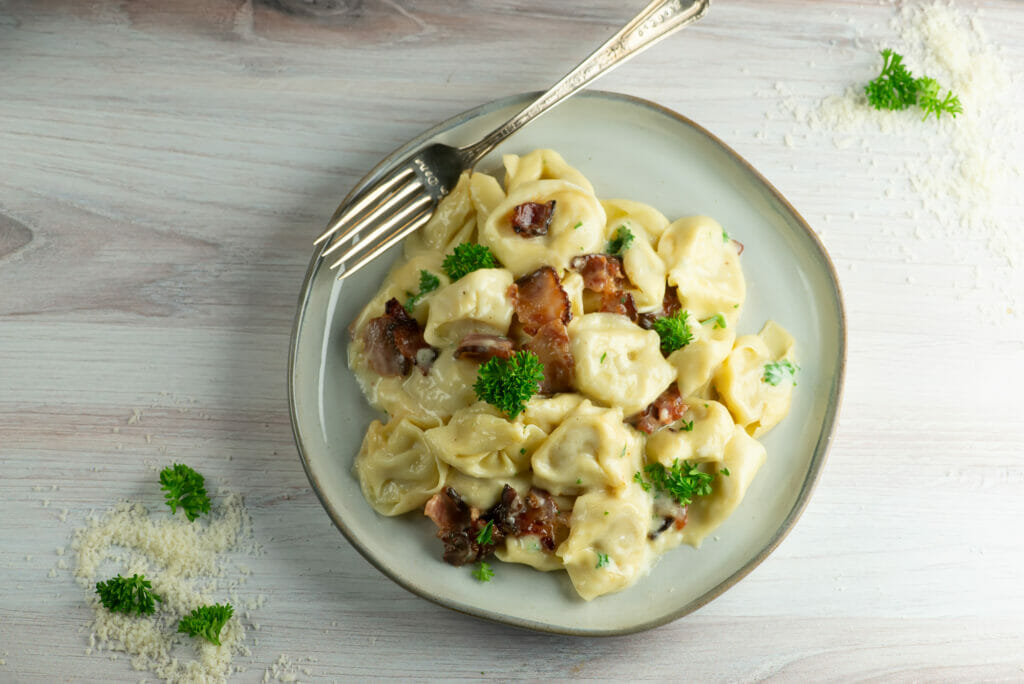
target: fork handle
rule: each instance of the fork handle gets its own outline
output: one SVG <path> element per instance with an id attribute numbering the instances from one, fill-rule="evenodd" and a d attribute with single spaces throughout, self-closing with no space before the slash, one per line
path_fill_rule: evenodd
<path id="1" fill-rule="evenodd" d="M 529 105 L 475 144 L 461 150 L 467 166 L 472 167 L 483 157 L 509 136 L 595 79 L 677 30 L 701 18 L 709 8 L 710 0 L 654 0 L 626 25 L 558 82 Z"/>

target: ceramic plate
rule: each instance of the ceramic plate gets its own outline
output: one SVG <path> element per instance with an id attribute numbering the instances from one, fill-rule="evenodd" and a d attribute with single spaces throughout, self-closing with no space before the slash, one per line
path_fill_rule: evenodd
<path id="1" fill-rule="evenodd" d="M 715 598 L 759 564 L 792 527 L 808 500 L 826 457 L 837 414 L 844 369 L 845 331 L 841 299 L 834 270 L 820 242 L 797 212 L 759 173 L 722 142 L 689 119 L 649 102 L 618 94 L 590 90 L 567 101 L 513 137 L 480 164 L 480 169 L 500 174 L 500 155 L 553 147 L 588 177 L 600 198 L 627 198 L 651 204 L 672 219 L 691 214 L 711 215 L 746 246 L 742 258 L 748 295 L 738 333 L 757 332 L 768 318 L 778 321 L 795 336 L 801 370 L 790 416 L 763 439 L 769 456 L 739 508 L 698 550 L 685 546 L 667 552 L 647 576 L 625 591 L 586 602 L 578 598 L 564 572 L 543 574 L 521 565 L 494 563 L 496 576 L 489 584 L 478 583 L 467 568 L 454 568 L 440 561 L 441 547 L 430 521 L 414 513 L 396 518 L 380 517 L 364 500 L 351 468 L 366 428 L 374 416 L 346 365 L 347 326 L 378 287 L 398 250 L 343 284 L 314 256 L 302 288 L 289 359 L 290 410 L 296 442 L 308 477 L 330 517 L 353 545 L 384 574 L 408 590 L 444 606 L 479 617 L 536 630 L 593 636 L 637 632 L 677 619 Z M 475 141 L 521 108 L 534 95 L 523 94 L 484 105 L 443 123 L 400 148 L 368 177 L 432 140 L 460 146 Z"/>

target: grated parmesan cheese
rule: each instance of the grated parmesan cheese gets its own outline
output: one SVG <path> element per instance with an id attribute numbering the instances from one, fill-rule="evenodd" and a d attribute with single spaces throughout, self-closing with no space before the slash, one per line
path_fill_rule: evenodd
<path id="1" fill-rule="evenodd" d="M 811 107 L 784 85 L 775 84 L 783 114 L 801 125 L 801 132 L 810 131 L 809 146 L 819 146 L 822 141 L 813 136 L 829 138 L 836 149 L 843 152 L 859 141 L 861 148 L 875 153 L 868 163 L 875 174 L 888 176 L 887 197 L 914 196 L 923 212 L 915 212 L 914 238 L 959 245 L 948 251 L 948 258 L 959 264 L 976 267 L 972 287 L 991 297 L 988 309 L 981 311 L 995 322 L 1008 312 L 1021 315 L 1024 292 L 1024 231 L 1019 230 L 1017 218 L 1022 210 L 1020 151 L 1015 145 L 1024 130 L 1019 78 L 1012 78 L 995 45 L 989 39 L 977 15 L 970 16 L 951 2 L 934 2 L 929 4 L 905 3 L 898 7 L 889 27 L 898 37 L 884 42 L 863 41 L 871 55 L 871 68 L 841 95 L 830 95 Z M 915 107 L 901 112 L 871 109 L 863 92 L 863 84 L 878 74 L 878 49 L 889 46 L 902 55 L 912 74 L 930 76 L 959 97 L 965 111 L 954 119 L 947 115 L 922 121 L 922 112 Z M 979 241 L 988 256 L 964 246 Z"/>
<path id="2" fill-rule="evenodd" d="M 226 554 L 234 549 L 255 553 L 258 547 L 252 542 L 251 520 L 239 495 L 221 490 L 221 502 L 205 520 L 190 523 L 182 516 L 150 515 L 148 510 L 138 503 L 122 502 L 99 518 L 91 515 L 85 526 L 75 532 L 71 546 L 76 556 L 75 579 L 90 595 L 94 613 L 86 653 L 110 651 L 127 653 L 133 669 L 150 672 L 166 682 L 224 682 L 234 670 L 232 662 L 234 655 L 251 655 L 244 643 L 245 630 L 237 614 L 223 628 L 220 647 L 200 639 L 190 638 L 177 632 L 178 619 L 196 607 L 224 599 L 214 593 L 219 585 L 217 579 L 229 577 L 228 588 L 235 588 L 239 571 L 231 566 Z M 102 607 L 93 592 L 96 583 L 119 573 L 126 576 L 139 572 L 152 582 L 153 591 L 163 599 L 154 615 L 140 616 L 111 613 Z"/>

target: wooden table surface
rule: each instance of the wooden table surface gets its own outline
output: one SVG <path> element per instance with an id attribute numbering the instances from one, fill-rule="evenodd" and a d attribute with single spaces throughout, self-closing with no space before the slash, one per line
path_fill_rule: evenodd
<path id="1" fill-rule="evenodd" d="M 293 445 L 286 399 L 286 361 L 296 298 L 315 236 L 345 191 L 383 155 L 424 128 L 483 101 L 548 85 L 628 18 L 642 2 L 355 0 L 50 1 L 0 0 L 0 662 L 0 681 L 138 681 L 126 659 L 85 653 L 90 607 L 57 555 L 91 510 L 104 511 L 119 499 L 154 499 L 152 467 L 180 459 L 245 497 L 263 553 L 252 561 L 252 584 L 269 598 L 250 618 L 261 625 L 236 681 L 257 681 L 278 657 L 310 658 L 303 680 L 389 677 L 536 678 L 1024 680 L 1024 429 L 1019 392 L 1024 382 L 1024 326 L 1006 285 L 1020 275 L 972 234 L 921 239 L 913 195 L 896 194 L 860 150 L 817 142 L 784 112 L 784 91 L 808 106 L 877 70 L 875 50 L 895 39 L 890 3 L 718 1 L 707 18 L 607 76 L 598 87 L 651 99 L 705 124 L 759 168 L 821 233 L 840 274 L 849 320 L 848 378 L 839 427 L 824 475 L 804 516 L 774 554 L 741 583 L 693 615 L 648 633 L 600 640 L 531 634 L 461 616 L 410 595 L 380 575 L 336 532 L 310 488 Z M 1024 72 L 1024 4 L 988 1 L 980 19 L 1013 73 Z"/>

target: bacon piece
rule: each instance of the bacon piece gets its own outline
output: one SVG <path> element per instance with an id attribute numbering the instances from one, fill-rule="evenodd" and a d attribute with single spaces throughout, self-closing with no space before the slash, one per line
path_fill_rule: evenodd
<path id="1" fill-rule="evenodd" d="M 528 202 L 518 205 L 513 209 L 512 226 L 516 233 L 525 238 L 530 238 L 547 234 L 556 204 L 555 199 L 544 204 L 533 202 Z"/>
<path id="2" fill-rule="evenodd" d="M 481 518 L 479 509 L 468 505 L 453 487 L 447 487 L 428 500 L 424 507 L 424 514 L 438 526 L 437 536 L 444 543 L 443 560 L 451 565 L 458 566 L 474 562 L 491 551 L 494 545 L 480 545 L 476 540 L 477 536 L 486 523 Z"/>
<path id="3" fill-rule="evenodd" d="M 636 429 L 649 434 L 662 427 L 671 424 L 680 418 L 688 408 L 681 396 L 677 384 L 674 383 L 660 395 L 637 416 L 633 419 Z"/>
<path id="4" fill-rule="evenodd" d="M 452 565 L 459 566 L 476 561 L 486 556 L 507 537 L 527 535 L 538 535 L 542 545 L 550 551 L 554 550 L 556 541 L 567 526 L 566 519 L 549 493 L 532 487 L 525 499 L 506 483 L 498 502 L 484 513 L 468 505 L 453 487 L 447 487 L 427 501 L 423 511 L 438 527 L 437 536 L 444 544 L 443 560 Z M 476 540 L 488 522 L 492 523 L 490 544 L 481 544 Z"/>
<path id="5" fill-rule="evenodd" d="M 516 519 L 517 529 L 517 536 L 528 535 L 536 535 L 540 537 L 540 542 L 548 551 L 554 551 L 559 535 L 559 528 L 568 528 L 566 520 L 560 513 L 557 505 L 552 497 L 547 491 L 535 488 L 531 488 L 525 500 L 526 510 Z"/>
<path id="6" fill-rule="evenodd" d="M 560 279 L 555 269 L 549 266 L 543 266 L 535 271 L 518 279 L 510 286 L 507 294 L 512 301 L 515 311 L 524 331 L 530 335 L 536 334 L 537 330 L 550 321 L 558 320 L 566 325 L 571 319 L 570 301 L 566 292 L 562 287 Z"/>
<path id="7" fill-rule="evenodd" d="M 544 379 L 541 384 L 540 391 L 545 394 L 568 391 L 572 389 L 575 363 L 569 348 L 569 337 L 564 323 L 560 320 L 553 320 L 541 327 L 531 339 L 524 344 L 523 348 L 536 354 L 539 360 L 544 365 Z"/>
<path id="8" fill-rule="evenodd" d="M 667 286 L 664 294 L 661 311 L 657 312 L 643 313 L 638 316 L 637 323 L 645 329 L 652 329 L 654 321 L 662 317 L 672 316 L 682 308 L 678 296 L 676 286 Z"/>
<path id="9" fill-rule="evenodd" d="M 458 359 L 465 359 L 482 363 L 492 358 L 497 357 L 508 359 L 513 355 L 515 347 L 513 341 L 507 337 L 480 333 L 471 333 L 462 339 L 453 355 Z"/>
<path id="10" fill-rule="evenodd" d="M 437 355 L 437 351 L 426 343 L 418 322 L 410 316 L 395 297 L 386 302 L 384 315 L 371 320 L 368 324 L 363 337 L 368 363 L 372 369 L 383 376 L 407 375 L 413 364 L 418 365 L 424 375 L 428 374 L 431 365 Z"/>
<path id="11" fill-rule="evenodd" d="M 591 254 L 575 257 L 570 265 L 582 275 L 585 288 L 600 295 L 601 299 L 599 311 L 624 315 L 635 321 L 637 320 L 637 314 L 632 295 L 624 290 L 630 283 L 623 269 L 621 257 L 604 254 Z"/>

